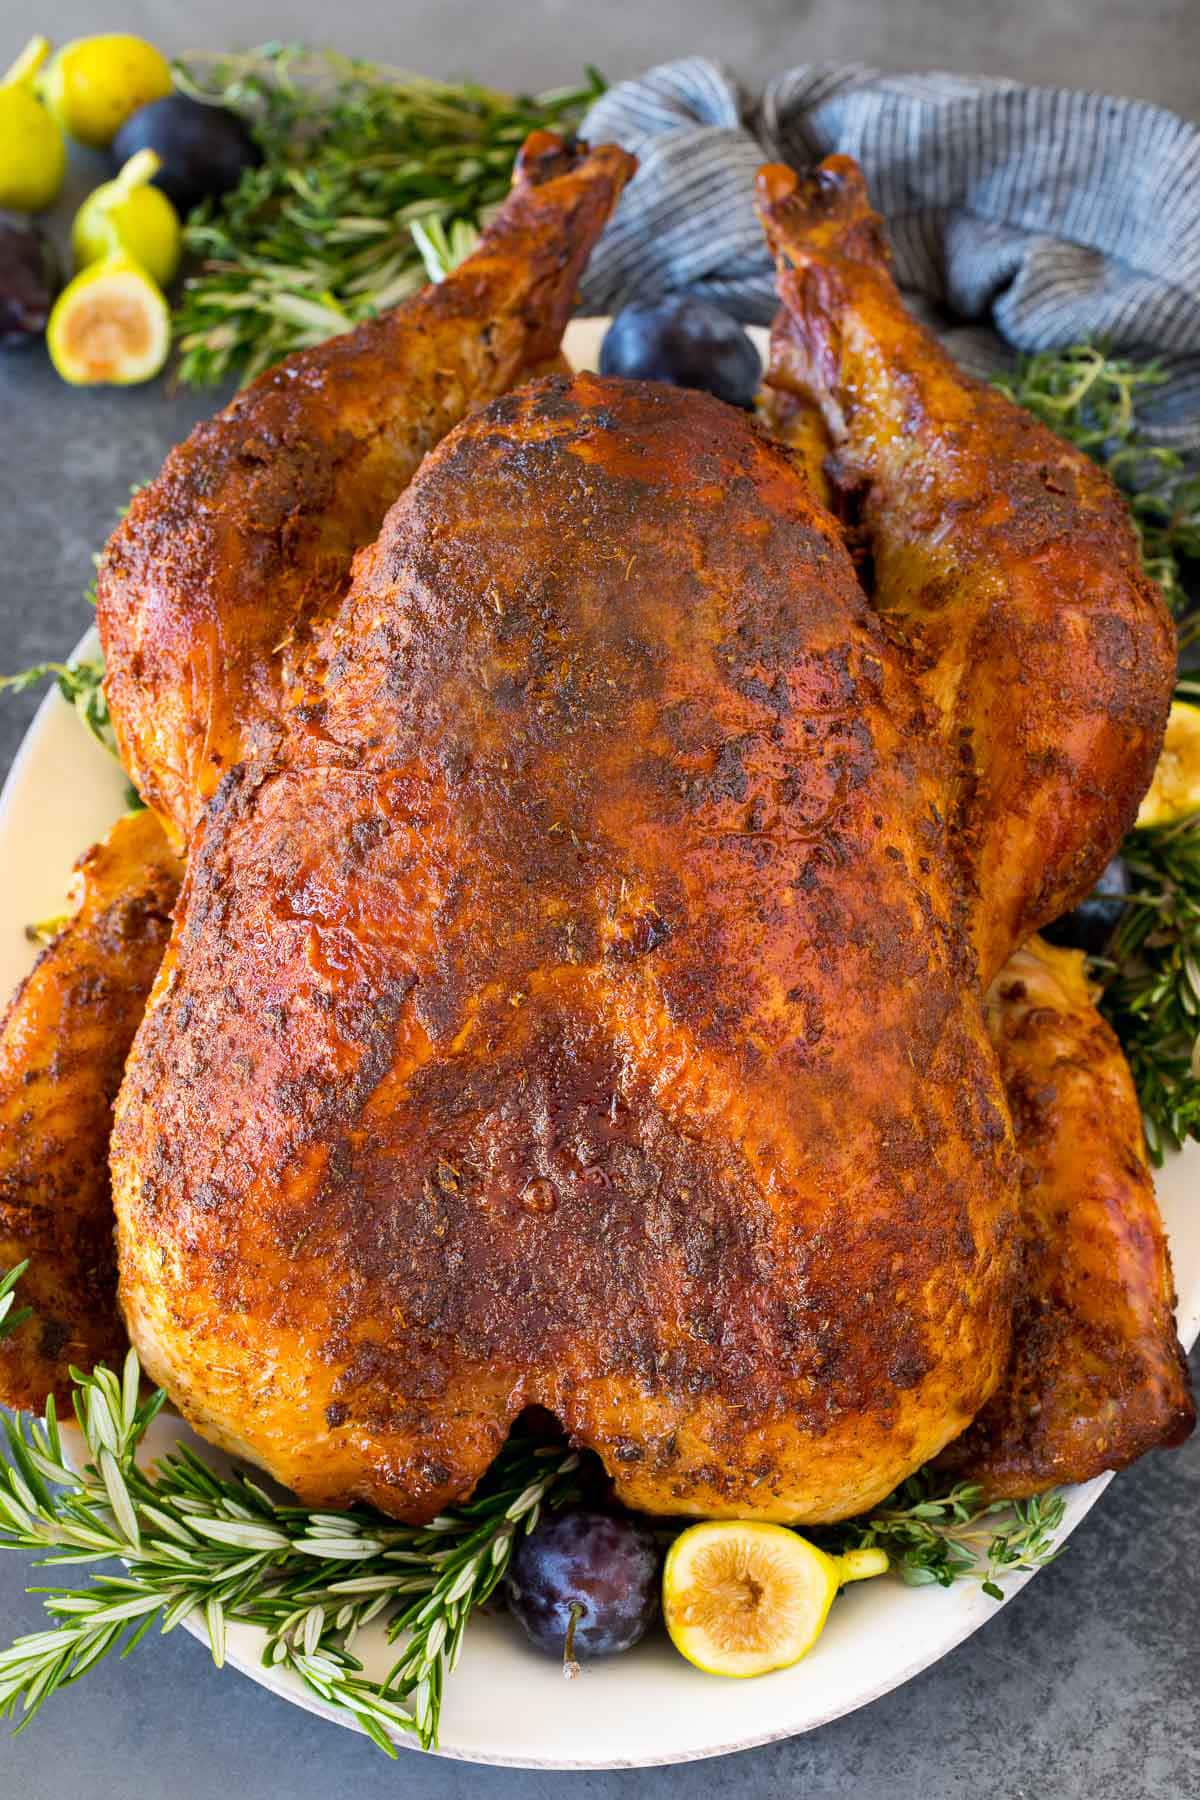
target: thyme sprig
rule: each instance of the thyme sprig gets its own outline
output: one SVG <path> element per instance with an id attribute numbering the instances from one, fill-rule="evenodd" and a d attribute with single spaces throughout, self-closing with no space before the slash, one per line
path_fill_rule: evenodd
<path id="1" fill-rule="evenodd" d="M 211 384 L 234 374 L 248 379 L 292 350 L 319 342 L 397 304 L 429 279 L 431 243 L 452 251 L 455 262 L 473 245 L 477 228 L 508 190 L 515 154 L 534 128 L 571 129 L 605 84 L 591 69 L 584 84 L 532 96 L 515 96 L 472 84 L 453 85 L 294 44 L 271 43 L 243 55 L 218 57 L 192 52 L 175 67 L 183 91 L 233 109 L 247 119 L 263 153 L 262 165 L 245 172 L 236 190 L 190 215 L 184 241 L 200 269 L 186 281 L 174 320 L 182 380 L 191 385 Z"/>
<path id="2" fill-rule="evenodd" d="M 100 1572 L 86 1585 L 37 1588 L 52 1624 L 0 1651 L 0 1717 L 22 1712 L 21 1729 L 47 1700 L 117 1648 L 127 1656 L 155 1623 L 166 1633 L 191 1614 L 202 1616 L 214 1661 L 223 1662 L 228 1624 L 242 1621 L 264 1630 L 263 1663 L 288 1670 L 329 1706 L 348 1714 L 390 1755 L 396 1733 L 411 1733 L 425 1748 L 436 1743 L 444 1679 L 458 1659 L 467 1621 L 501 1581 L 517 1539 L 535 1524 L 542 1507 L 570 1499 L 579 1457 L 563 1447 L 516 1436 L 506 1445 L 474 1498 L 422 1527 L 404 1526 L 368 1510 L 326 1513 L 276 1499 L 244 1473 L 221 1474 L 182 1446 L 147 1469 L 138 1465 L 137 1451 L 166 1398 L 161 1389 L 141 1400 L 141 1370 L 132 1350 L 120 1377 L 102 1366 L 88 1375 L 73 1370 L 75 1412 L 89 1459 L 80 1471 L 70 1466 L 51 1399 L 43 1421 L 3 1419 L 5 1461 L 0 1466 L 0 1547 L 40 1550 L 45 1568 L 121 1561 L 123 1573 Z M 395 1663 L 382 1683 L 369 1680 L 352 1650 L 355 1634 L 376 1617 L 387 1619 L 389 1641 L 405 1640 Z M 2 1307 L 20 1272 L 14 1270 L 0 1286 Z"/>
<path id="3" fill-rule="evenodd" d="M 879 1546 L 887 1552 L 893 1569 L 907 1585 L 950 1585 L 961 1579 L 980 1579 L 984 1592 L 998 1601 L 1005 1597 L 998 1581 L 1007 1573 L 1032 1570 L 1046 1565 L 1060 1553 L 1053 1540 L 1065 1514 L 1065 1499 L 1055 1493 L 1015 1502 L 983 1502 L 981 1488 L 964 1482 L 943 1490 L 934 1472 L 926 1468 L 914 1474 L 869 1516 L 831 1529 L 822 1539 L 838 1551 Z"/>

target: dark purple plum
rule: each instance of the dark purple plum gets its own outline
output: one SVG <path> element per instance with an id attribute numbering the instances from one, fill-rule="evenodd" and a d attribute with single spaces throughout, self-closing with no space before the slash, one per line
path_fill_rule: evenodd
<path id="1" fill-rule="evenodd" d="M 600 373 L 638 379 L 658 380 L 679 386 L 705 390 L 736 407 L 751 408 L 762 378 L 761 360 L 754 344 L 739 323 L 712 303 L 683 293 L 656 302 L 630 304 L 615 317 L 603 341 L 600 358 Z"/>
<path id="2" fill-rule="evenodd" d="M 1092 891 L 1072 910 L 1043 928 L 1041 935 L 1055 945 L 1079 949 L 1101 956 L 1123 915 L 1130 886 L 1129 874 L 1123 859 L 1118 855 L 1106 866 Z"/>
<path id="3" fill-rule="evenodd" d="M 40 227 L 21 215 L 0 213 L 0 344 L 7 348 L 29 344 L 43 334 L 60 282 L 58 261 L 50 241 Z"/>
<path id="4" fill-rule="evenodd" d="M 147 147 L 158 154 L 163 164 L 153 180 L 183 215 L 208 196 L 218 196 L 236 186 L 244 169 L 262 162 L 262 154 L 245 124 L 235 113 L 175 93 L 136 110 L 119 130 L 111 148 L 116 167 L 122 166 L 134 153 Z"/>
<path id="5" fill-rule="evenodd" d="M 566 1662 L 617 1654 L 638 1643 L 659 1614 L 660 1553 L 652 1531 L 635 1519 L 582 1509 L 566 1509 L 543 1516 L 533 1531 L 518 1544 L 505 1577 L 504 1590 L 509 1610 L 537 1648 Z"/>

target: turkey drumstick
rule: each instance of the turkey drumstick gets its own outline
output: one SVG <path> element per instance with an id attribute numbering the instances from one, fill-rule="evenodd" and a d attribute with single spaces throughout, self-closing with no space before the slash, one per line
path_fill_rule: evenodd
<path id="1" fill-rule="evenodd" d="M 1010 1364 L 996 1393 L 942 1460 L 958 1475 L 982 1486 L 991 1498 L 1023 1497 L 1065 1482 L 1080 1482 L 1126 1466 L 1149 1449 L 1183 1442 L 1196 1422 L 1187 1368 L 1175 1331 L 1170 1263 L 1146 1154 L 1133 1080 L 1115 1036 L 1093 1006 L 1081 953 L 1055 948 L 1035 937 L 1009 960 L 988 995 L 988 1021 L 1014 1123 L 1021 1164 L 1022 1271 Z"/>
<path id="2" fill-rule="evenodd" d="M 840 482 L 863 490 L 863 522 L 874 559 L 878 603 L 908 639 L 920 682 L 956 765 L 950 825 L 973 893 L 973 933 L 985 986 L 1019 942 L 1087 893 L 1132 821 L 1159 752 L 1174 679 L 1174 631 L 1161 594 L 1142 572 L 1136 536 L 1118 492 L 1102 470 L 993 388 L 967 377 L 905 309 L 889 272 L 879 221 L 870 208 L 861 172 L 849 158 L 834 156 L 805 180 L 778 164 L 759 172 L 759 211 L 777 262 L 782 310 L 774 334 L 771 383 L 817 401 L 833 439 Z"/>
<path id="3" fill-rule="evenodd" d="M 279 740 L 283 697 L 315 627 L 343 593 L 354 552 L 369 542 L 424 456 L 471 408 L 497 396 L 557 352 L 586 258 L 635 166 L 633 158 L 611 145 L 588 151 L 539 131 L 526 140 L 512 192 L 472 256 L 446 279 L 390 313 L 276 365 L 170 454 L 157 478 L 137 495 L 103 555 L 97 583 L 98 619 L 107 662 L 106 691 L 123 761 L 143 796 L 180 839 L 186 839 L 224 771 L 245 757 L 266 752 Z"/>

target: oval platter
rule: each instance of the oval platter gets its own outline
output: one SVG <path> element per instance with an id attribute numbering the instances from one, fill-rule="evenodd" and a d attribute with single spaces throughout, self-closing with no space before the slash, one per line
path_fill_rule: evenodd
<path id="1" fill-rule="evenodd" d="M 877 1698 L 937 1662 L 1000 1609 L 975 1583 L 915 1590 L 886 1579 L 847 1590 L 813 1652 L 797 1666 L 754 1681 L 720 1681 L 691 1668 L 658 1636 L 626 1656 L 589 1665 L 584 1678 L 565 1686 L 559 1667 L 530 1650 L 501 1617 L 477 1617 L 470 1626 L 461 1663 L 445 1689 L 439 1754 L 475 1761 L 533 1768 L 616 1768 L 655 1765 L 719 1755 L 814 1729 Z M 103 833 L 124 807 L 125 779 L 55 691 L 44 700 L 15 760 L 0 799 L 0 992 L 6 996 L 33 960 L 25 923 L 60 911 L 67 874 L 76 856 Z M 1159 1173 L 1157 1185 L 1174 1259 L 1181 1336 L 1189 1347 L 1200 1329 L 1200 1144 L 1192 1144 Z M 347 1717 L 330 1711 L 292 1676 L 261 1667 L 259 1634 L 249 1627 L 232 1626 L 226 1663 L 293 1703 L 346 1726 Z M 575 366 L 594 368 L 606 321 L 584 319 L 568 328 L 566 350 Z M 1068 1491 L 1061 1542 L 1099 1500 L 1109 1476 Z M 370 1629 L 355 1643 L 369 1674 L 382 1678 L 394 1656 L 379 1629 Z M 155 1424 L 150 1452 L 167 1450 L 178 1437 L 204 1448 L 178 1419 L 166 1413 Z M 1006 1579 L 1005 1605 L 1031 1576 Z M 87 633 L 76 653 L 95 654 L 95 634 Z"/>

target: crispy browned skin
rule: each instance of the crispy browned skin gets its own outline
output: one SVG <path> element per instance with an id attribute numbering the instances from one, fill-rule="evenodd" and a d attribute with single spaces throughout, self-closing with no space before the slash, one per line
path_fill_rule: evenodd
<path id="1" fill-rule="evenodd" d="M 1018 1497 L 1124 1467 L 1151 1448 L 1183 1442 L 1196 1422 L 1187 1369 L 1175 1332 L 1169 1259 L 1144 1148 L 1136 1094 L 1119 1044 L 1092 1004 L 1081 954 L 1052 947 L 1035 938 L 1009 961 L 988 996 L 988 1019 L 1013 1117 L 1022 1169 L 1021 1229 L 1024 1271 L 1016 1312 L 1012 1360 L 996 1395 L 944 1459 L 947 1466 L 998 1498 Z"/>
<path id="2" fill-rule="evenodd" d="M 1132 821 L 1159 752 L 1174 679 L 1174 631 L 1160 593 L 1142 572 L 1135 534 L 1119 494 L 1099 468 L 989 386 L 970 380 L 905 310 L 888 270 L 878 219 L 870 210 L 861 172 L 848 157 L 831 157 L 805 182 L 780 165 L 759 176 L 760 212 L 778 264 L 782 311 L 774 338 L 771 382 L 817 402 L 831 431 L 841 483 L 862 489 L 864 523 L 874 559 L 878 603 L 902 629 L 957 763 L 950 824 L 973 891 L 973 933 L 986 981 L 1031 932 L 1086 894 Z"/>
<path id="3" fill-rule="evenodd" d="M 288 765 L 230 776 L 198 837 L 174 941 L 130 1065 L 113 1146 L 125 1313 L 143 1361 L 205 1434 L 253 1457 L 314 1503 L 367 1499 L 399 1517 L 422 1519 L 472 1487 L 523 1406 L 540 1402 L 605 1459 L 624 1501 L 653 1510 L 823 1520 L 862 1510 L 963 1427 L 993 1388 L 1008 1351 L 1015 1190 L 1011 1142 L 939 806 L 947 776 L 916 692 L 864 599 L 838 535 L 788 458 L 741 415 L 695 393 L 582 377 L 525 387 L 451 433 L 392 512 L 336 618 Z"/>
<path id="4" fill-rule="evenodd" d="M 166 944 L 180 872 L 157 820 L 146 812 L 127 815 L 77 865 L 71 898 L 78 908 L 17 991 L 0 1028 L 0 1269 L 31 1259 L 18 1296 L 33 1305 L 37 1316 L 0 1344 L 0 1400 L 10 1406 L 41 1411 L 50 1392 L 66 1402 L 70 1396 L 69 1364 L 115 1363 L 124 1353 L 126 1338 L 116 1307 L 116 1257 L 107 1157 L 112 1107 L 127 1054 Z"/>
<path id="5" fill-rule="evenodd" d="M 285 638 L 298 645 L 344 587 L 353 550 L 371 537 L 425 450 L 474 402 L 490 397 L 532 366 L 563 366 L 558 344 L 581 264 L 633 165 L 619 150 L 571 151 L 543 133 L 525 145 L 512 196 L 477 254 L 455 278 L 396 314 L 272 371 L 171 455 L 160 478 L 139 496 L 108 549 L 98 585 L 114 716 L 129 765 L 178 838 L 185 837 L 224 761 L 263 747 L 276 732 L 292 661 L 276 651 Z M 67 1393 L 66 1366 L 118 1355 L 125 1337 L 116 1309 L 113 1221 L 107 1163 L 111 1100 L 167 935 L 162 895 L 179 874 L 157 823 L 144 817 L 123 822 L 82 864 L 84 910 L 43 958 L 8 1014 L 0 1095 L 0 1267 L 33 1256 L 21 1292 L 38 1306 L 41 1338 L 32 1324 L 0 1358 L 0 1397 L 20 1405 L 39 1405 L 51 1387 Z"/>
<path id="6" fill-rule="evenodd" d="M 139 493 L 105 551 L 98 577 L 98 619 L 107 662 L 106 690 L 123 760 L 148 803 L 185 840 L 223 772 L 244 757 L 267 753 L 278 735 L 282 699 L 317 623 L 344 591 L 353 553 L 375 536 L 386 512 L 428 451 L 473 406 L 492 398 L 557 351 L 584 262 L 635 163 L 616 147 L 572 150 L 541 132 L 525 144 L 511 195 L 474 255 L 443 283 L 349 334 L 289 358 L 266 373 L 171 453 L 157 479 Z"/>

